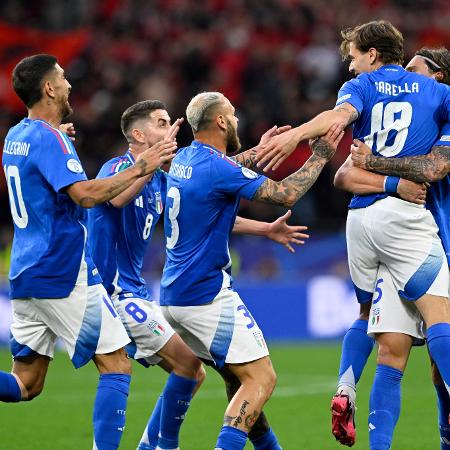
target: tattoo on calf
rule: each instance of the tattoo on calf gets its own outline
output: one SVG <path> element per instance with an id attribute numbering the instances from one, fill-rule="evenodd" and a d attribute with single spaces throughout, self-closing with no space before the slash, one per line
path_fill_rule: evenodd
<path id="1" fill-rule="evenodd" d="M 257 420 L 259 415 L 259 412 L 256 410 L 254 410 L 254 412 L 246 417 L 245 420 L 245 425 L 249 431 L 250 431 Z"/>

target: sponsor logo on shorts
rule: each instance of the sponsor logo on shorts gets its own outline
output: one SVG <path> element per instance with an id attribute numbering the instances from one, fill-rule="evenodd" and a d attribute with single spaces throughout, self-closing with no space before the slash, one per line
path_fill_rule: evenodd
<path id="1" fill-rule="evenodd" d="M 154 335 L 161 336 L 165 334 L 165 330 L 163 326 L 156 321 L 154 320 L 152 320 L 149 324 L 148 326 Z"/>

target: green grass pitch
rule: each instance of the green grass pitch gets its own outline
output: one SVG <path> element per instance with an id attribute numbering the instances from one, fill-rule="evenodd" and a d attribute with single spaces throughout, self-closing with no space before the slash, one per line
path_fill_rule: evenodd
<path id="1" fill-rule="evenodd" d="M 340 349 L 339 344 L 310 345 L 273 345 L 271 349 L 272 359 L 278 375 L 278 384 L 273 396 L 264 409 L 285 450 L 328 450 L 348 448 L 335 443 L 330 431 L 330 400 L 335 388 Z M 30 403 L 14 404 L 0 404 L 0 450 L 79 450 L 92 448 L 91 414 L 95 392 L 97 376 L 93 364 L 75 372 L 66 354 L 58 353 L 51 364 L 43 394 Z M 439 448 L 434 390 L 430 382 L 428 357 L 424 348 L 415 348 L 412 352 L 408 368 L 404 377 L 402 411 L 395 435 L 392 450 L 431 450 Z M 208 369 L 208 375 L 204 385 L 192 403 L 182 430 L 180 443 L 182 450 L 212 450 L 221 424 L 226 402 L 222 383 L 217 374 Z M 146 369 L 134 363 L 134 374 L 128 406 L 126 428 L 120 449 L 135 450 L 153 405 L 167 378 L 159 368 Z M 375 365 L 373 354 L 359 385 L 357 421 L 357 443 L 353 448 L 359 450 L 368 448 L 367 418 L 369 393 Z M 0 370 L 10 370 L 10 355 L 4 348 L 0 353 Z M 245 449 L 254 448 L 249 443 Z"/>

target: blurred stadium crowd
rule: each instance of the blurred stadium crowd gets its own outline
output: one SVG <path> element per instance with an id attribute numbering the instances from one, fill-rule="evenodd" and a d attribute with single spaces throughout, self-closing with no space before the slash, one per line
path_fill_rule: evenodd
<path id="1" fill-rule="evenodd" d="M 45 0 L 34 1 L 3 0 L 0 4 L 0 136 L 2 141 L 9 127 L 21 119 L 26 111 L 15 98 L 10 85 L 10 73 L 16 62 L 26 55 L 34 53 L 55 53 L 60 59 L 73 89 L 70 100 L 75 112 L 71 118 L 77 130 L 76 147 L 88 175 L 93 178 L 105 160 L 126 150 L 126 144 L 120 132 L 119 121 L 124 108 L 141 99 L 157 98 L 165 103 L 172 118 L 181 117 L 190 98 L 200 91 L 215 90 L 223 92 L 237 108 L 241 140 L 244 148 L 255 145 L 262 133 L 273 125 L 298 124 L 333 106 L 339 86 L 350 76 L 338 53 L 339 33 L 341 28 L 377 18 L 389 19 L 404 33 L 407 59 L 421 46 L 450 45 L 450 2 L 443 0 L 233 0 Z M 293 221 L 309 225 L 312 231 L 339 232 L 344 228 L 348 195 L 332 188 L 332 179 L 337 168 L 347 156 L 350 139 L 347 135 L 332 163 L 326 168 L 316 184 L 296 206 Z M 4 271 L 12 233 L 5 181 L 2 176 L 0 183 L 0 272 Z M 255 219 L 273 220 L 281 211 L 270 205 L 243 203 L 241 214 Z M 273 177 L 280 178 L 299 166 L 310 155 L 307 146 L 302 146 Z M 177 140 L 181 146 L 191 141 L 190 128 L 184 125 Z"/>

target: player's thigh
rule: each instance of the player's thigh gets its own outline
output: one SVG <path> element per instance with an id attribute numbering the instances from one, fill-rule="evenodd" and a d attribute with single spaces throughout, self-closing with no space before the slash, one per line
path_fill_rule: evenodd
<path id="1" fill-rule="evenodd" d="M 403 371 L 405 370 L 408 359 L 413 342 L 413 340 L 411 336 L 401 333 L 392 333 L 384 333 L 376 334 L 375 336 L 378 346 L 377 363 L 381 365 L 386 365 L 397 369 Z"/>
<path id="2" fill-rule="evenodd" d="M 269 354 L 262 332 L 253 317 L 236 292 L 229 289 L 225 289 L 220 292 L 212 303 L 200 306 L 186 307 L 163 307 L 163 313 L 175 330 L 199 358 L 214 361 L 217 367 L 222 368 L 225 362 L 236 364 L 250 362 L 264 357 Z"/>
<path id="3" fill-rule="evenodd" d="M 374 335 L 381 333 L 401 333 L 419 339 L 424 339 L 422 324 L 423 320 L 414 303 L 410 301 L 400 298 L 389 271 L 385 265 L 380 265 L 375 290 L 373 296 L 368 325 L 368 335 Z"/>
<path id="4" fill-rule="evenodd" d="M 252 383 L 269 387 L 270 391 L 269 396 L 275 386 L 276 382 L 276 374 L 269 356 L 267 356 L 260 359 L 242 364 L 227 364 L 226 366 L 230 373 L 234 375 L 239 380 L 241 384 Z"/>
<path id="5" fill-rule="evenodd" d="M 113 296 L 112 300 L 116 308 L 126 329 L 131 341 L 126 347 L 128 355 L 145 366 L 158 364 L 161 360 L 161 356 L 157 353 L 167 345 L 175 333 L 173 329 L 164 317 L 158 304 L 138 297 Z"/>
<path id="6" fill-rule="evenodd" d="M 11 333 L 10 347 L 12 355 L 14 359 L 18 358 L 31 357 L 39 355 L 52 358 L 57 337 L 45 319 L 39 312 L 39 307 L 38 300 L 26 299 L 16 299 L 12 301 L 13 322 L 10 329 Z"/>
<path id="7" fill-rule="evenodd" d="M 428 328 L 437 323 L 450 323 L 450 303 L 447 297 L 438 296 L 426 294 L 418 299 L 415 303 L 425 322 Z"/>
<path id="8" fill-rule="evenodd" d="M 380 262 L 388 267 L 395 285 L 402 297 L 409 300 L 416 300 L 425 294 L 448 297 L 449 281 L 449 276 L 447 263 L 442 243 L 437 234 L 438 229 L 430 212 L 424 208 L 395 198 L 389 197 L 378 202 L 370 207 L 371 237 L 377 250 Z"/>
<path id="9" fill-rule="evenodd" d="M 357 299 L 360 304 L 370 304 L 370 302 L 375 285 L 379 261 L 371 242 L 368 238 L 365 223 L 366 210 L 365 209 L 350 210 L 347 218 L 346 235 L 348 258 L 349 268 Z M 369 307 L 367 307 L 365 312 L 368 312 Z"/>
<path id="10" fill-rule="evenodd" d="M 77 368 L 82 366 L 92 359 L 95 354 L 110 354 L 122 348 L 130 341 L 120 318 L 103 286 L 99 284 L 93 286 L 79 285 L 75 286 L 69 297 L 62 299 L 54 299 L 36 300 L 35 304 L 39 309 L 39 313 L 55 334 L 62 339 L 74 366 Z"/>

